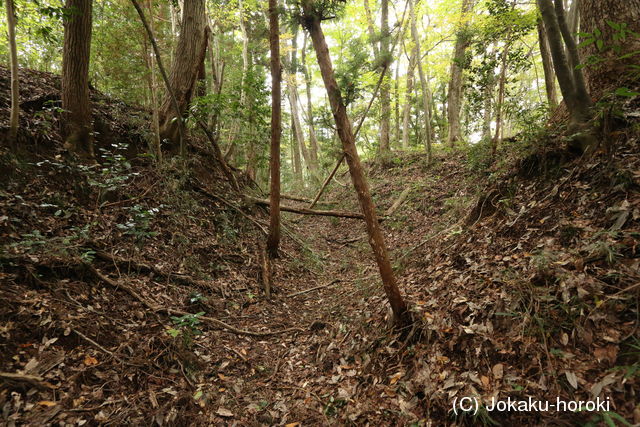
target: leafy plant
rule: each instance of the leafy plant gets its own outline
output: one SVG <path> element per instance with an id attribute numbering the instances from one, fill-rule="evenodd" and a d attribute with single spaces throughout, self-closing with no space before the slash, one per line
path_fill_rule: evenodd
<path id="1" fill-rule="evenodd" d="M 124 234 L 135 236 L 136 240 L 142 240 L 147 238 L 154 237 L 159 234 L 158 232 L 150 231 L 151 221 L 164 205 L 161 205 L 157 208 L 146 208 L 143 206 L 137 204 L 127 209 L 132 213 L 129 219 L 126 223 L 117 224 L 118 228 L 124 231 Z"/>
<path id="2" fill-rule="evenodd" d="M 194 314 L 186 314 L 182 316 L 170 316 L 175 327 L 167 329 L 167 334 L 175 338 L 179 336 L 182 336 L 184 344 L 187 346 L 191 345 L 194 337 L 202 334 L 202 332 L 197 326 L 202 322 L 198 319 L 206 313 L 204 312 L 199 312 Z"/>

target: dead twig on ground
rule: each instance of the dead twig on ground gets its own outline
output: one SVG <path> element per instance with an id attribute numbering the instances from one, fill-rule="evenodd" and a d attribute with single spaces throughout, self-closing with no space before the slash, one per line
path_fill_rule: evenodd
<path id="1" fill-rule="evenodd" d="M 75 329 L 71 329 L 74 333 L 97 348 L 98 349 L 107 354 L 117 359 L 113 352 L 110 351 L 105 348 L 92 339 Z"/>
<path id="2" fill-rule="evenodd" d="M 342 280 L 340 279 L 335 279 L 329 283 L 322 285 L 316 286 L 311 288 L 296 292 L 286 295 L 287 298 L 290 298 L 317 290 L 329 287 L 337 283 L 342 282 Z"/>

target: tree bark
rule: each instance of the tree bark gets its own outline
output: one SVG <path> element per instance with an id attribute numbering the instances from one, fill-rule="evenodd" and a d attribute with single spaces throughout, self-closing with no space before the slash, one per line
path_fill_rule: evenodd
<path id="1" fill-rule="evenodd" d="M 593 43 L 585 46 L 581 49 L 582 56 L 588 64 L 590 59 L 597 57 L 603 62 L 587 66 L 585 70 L 587 83 L 591 94 L 599 97 L 606 91 L 620 87 L 628 83 L 630 71 L 629 65 L 637 65 L 640 61 L 640 38 L 628 34 L 624 40 L 614 40 L 614 35 L 619 32 L 610 26 L 607 21 L 617 24 L 627 24 L 627 29 L 640 34 L 640 0 L 580 0 L 579 6 L 580 24 L 580 32 L 594 34 L 598 29 L 601 33 L 602 50 L 599 50 L 597 44 Z M 623 59 L 618 59 L 623 55 L 632 55 Z"/>
<path id="2" fill-rule="evenodd" d="M 271 122 L 270 161 L 270 199 L 269 203 L 270 211 L 269 233 L 267 239 L 266 249 L 270 258 L 277 258 L 280 239 L 280 150 L 281 128 L 281 71 L 279 41 L 279 23 L 278 0 L 269 0 L 269 31 L 271 82 L 272 86 L 271 101 L 272 101 Z"/>
<path id="3" fill-rule="evenodd" d="M 5 0 L 7 20 L 8 38 L 10 50 L 11 84 L 11 103 L 9 139 L 13 151 L 16 152 L 18 148 L 17 137 L 19 122 L 19 87 L 18 64 L 16 39 L 15 30 L 15 9 L 13 0 Z"/>
<path id="4" fill-rule="evenodd" d="M 463 71 L 462 64 L 464 60 L 466 50 L 469 45 L 470 39 L 467 33 L 468 26 L 467 22 L 468 16 L 472 9 L 474 4 L 474 0 L 463 0 L 461 8 L 461 19 L 465 22 L 458 28 L 451 66 L 450 79 L 448 87 L 447 104 L 448 130 L 447 142 L 452 147 L 457 143 L 462 141 L 460 121 L 460 114 L 462 97 L 463 77 Z"/>
<path id="5" fill-rule="evenodd" d="M 305 25 L 310 33 L 323 79 L 328 95 L 338 134 L 340 138 L 349 168 L 353 184 L 356 190 L 361 207 L 364 216 L 370 243 L 379 269 L 386 295 L 390 303 L 397 325 L 404 326 L 410 322 L 410 314 L 398 288 L 387 252 L 382 232 L 368 186 L 362 168 L 355 144 L 354 134 L 349 120 L 340 89 L 336 81 L 327 44 L 321 26 L 321 17 L 320 12 L 314 9 L 311 0 L 302 0 Z"/>
<path id="6" fill-rule="evenodd" d="M 182 21 L 179 38 L 176 48 L 169 78 L 171 87 L 175 96 L 180 112 L 180 116 L 176 117 L 170 94 L 166 92 L 160 108 L 159 117 L 161 138 L 169 141 L 168 146 L 170 151 L 175 152 L 178 147 L 183 158 L 186 153 L 186 141 L 180 140 L 180 134 L 179 127 L 183 127 L 182 116 L 186 113 L 195 90 L 200 65 L 206 53 L 207 31 L 204 0 L 190 0 L 185 2 L 182 12 Z"/>
<path id="7" fill-rule="evenodd" d="M 92 0 L 66 0 L 65 8 L 75 11 L 64 20 L 64 35 L 62 77 L 62 108 L 64 109 L 62 129 L 66 148 L 85 160 L 94 158 L 92 117 L 90 102 L 89 75 L 89 69 L 92 22 Z"/>

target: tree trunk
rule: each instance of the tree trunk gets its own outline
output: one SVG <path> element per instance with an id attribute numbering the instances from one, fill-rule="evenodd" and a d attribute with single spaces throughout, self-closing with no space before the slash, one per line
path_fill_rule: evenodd
<path id="1" fill-rule="evenodd" d="M 327 44 L 321 26 L 321 16 L 319 11 L 314 10 L 311 0 L 302 0 L 305 25 L 310 32 L 317 58 L 332 110 L 338 134 L 340 138 L 349 168 L 353 184 L 356 190 L 361 207 L 364 216 L 370 243 L 378 266 L 386 294 L 391 306 L 397 324 L 402 326 L 408 324 L 410 320 L 410 314 L 398 288 L 389 259 L 382 233 L 368 186 L 362 168 L 355 144 L 354 134 L 342 98 L 341 92 L 336 80 Z"/>
<path id="2" fill-rule="evenodd" d="M 315 172 L 315 171 L 311 162 L 310 156 L 304 141 L 304 135 L 299 116 L 297 94 L 295 88 L 295 82 L 292 82 L 292 75 L 287 79 L 288 97 L 291 109 L 292 125 L 294 139 L 300 150 L 305 164 L 311 172 Z"/>
<path id="3" fill-rule="evenodd" d="M 562 0 L 555 0 L 555 9 L 559 27 L 567 49 L 569 64 L 572 71 L 578 103 L 582 105 L 591 106 L 592 101 L 588 93 L 583 72 L 579 67 L 582 63 L 578 50 L 578 47 L 566 21 L 564 11 Z"/>
<path id="4" fill-rule="evenodd" d="M 579 12 L 579 8 L 580 0 L 572 0 L 569 10 L 568 19 L 568 23 L 570 30 L 571 34 L 575 36 L 576 42 L 580 42 L 577 36 L 579 25 L 580 17 Z"/>
<path id="5" fill-rule="evenodd" d="M 157 81 L 154 56 L 153 51 L 148 49 L 147 43 L 148 39 L 148 36 L 145 32 L 145 50 L 147 61 L 145 61 L 147 65 L 150 77 L 149 83 L 151 96 L 152 124 L 153 130 L 153 148 L 158 161 L 162 161 L 162 157 L 160 133 L 158 110 Z M 151 0 L 147 0 L 146 4 L 149 14 L 149 26 L 152 32 L 155 32 L 154 25 L 153 9 Z"/>
<path id="6" fill-rule="evenodd" d="M 317 173 L 317 166 L 312 160 L 304 140 L 304 132 L 302 128 L 298 106 L 299 98 L 297 88 L 297 71 L 298 67 L 297 50 L 297 45 L 298 25 L 296 25 L 293 32 L 290 69 L 290 74 L 287 79 L 288 96 L 291 108 L 292 124 L 294 135 L 306 166 L 313 176 Z"/>
<path id="7" fill-rule="evenodd" d="M 63 49 L 62 82 L 63 133 L 66 148 L 83 159 L 94 159 L 92 117 L 90 104 L 89 71 L 92 20 L 92 0 L 66 0 L 65 7 L 76 11 L 64 20 L 64 42 Z"/>
<path id="8" fill-rule="evenodd" d="M 176 117 L 170 94 L 166 93 L 159 111 L 161 138 L 169 141 L 169 150 L 175 152 L 178 146 L 183 157 L 186 153 L 186 142 L 179 139 L 180 134 L 179 127 L 183 126 L 182 117 L 186 112 L 195 90 L 199 67 L 206 53 L 207 36 L 204 0 L 190 0 L 185 2 L 182 12 L 182 23 L 180 29 L 180 35 L 174 55 L 174 60 L 172 64 L 169 80 L 180 111 L 180 117 Z"/>
<path id="9" fill-rule="evenodd" d="M 561 32 L 555 10 L 551 0 L 537 0 L 546 31 L 554 67 L 562 95 L 570 114 L 572 122 L 577 123 L 584 123 L 589 118 L 589 105 L 581 105 L 578 100 L 574 78 L 574 73 L 571 69 L 565 54 L 565 50 L 563 45 Z"/>
<path id="10" fill-rule="evenodd" d="M 389 79 L 385 77 L 380 88 L 381 117 L 380 132 L 380 156 L 384 162 L 390 153 L 390 123 L 391 115 L 390 92 L 390 83 Z M 381 30 L 380 53 L 380 64 L 382 68 L 386 70 L 390 67 L 392 61 L 390 53 L 390 37 L 388 21 L 388 12 L 389 0 L 381 0 Z"/>
<path id="11" fill-rule="evenodd" d="M 403 150 L 407 150 L 409 147 L 410 128 L 409 123 L 411 111 L 412 99 L 414 84 L 414 70 L 417 56 L 415 46 L 412 50 L 407 71 L 407 78 L 405 98 L 403 108 L 403 121 L 402 144 Z"/>
<path id="12" fill-rule="evenodd" d="M 640 38 L 629 34 L 622 40 L 614 40 L 614 36 L 619 32 L 606 23 L 610 22 L 615 25 L 626 24 L 627 29 L 640 34 L 640 0 L 580 0 L 579 6 L 580 24 L 580 32 L 592 34 L 599 30 L 602 34 L 597 38 L 602 41 L 602 50 L 598 49 L 597 43 L 592 43 L 581 48 L 582 56 L 588 64 L 595 57 L 600 58 L 603 62 L 585 67 L 586 78 L 591 94 L 599 98 L 605 91 L 626 85 L 632 70 L 628 65 L 637 65 L 640 61 Z M 623 59 L 617 59 L 625 55 L 631 55 Z"/>
<path id="13" fill-rule="evenodd" d="M 495 83 L 495 79 L 492 72 L 492 76 L 490 80 L 487 84 L 484 90 L 483 113 L 482 138 L 485 141 L 489 141 L 491 137 L 491 124 L 492 116 L 493 96 L 493 92 Z"/>
<path id="14" fill-rule="evenodd" d="M 508 44 L 503 47 L 503 51 L 501 57 L 501 69 L 499 79 L 498 95 L 496 103 L 496 127 L 494 136 L 491 142 L 491 158 L 494 160 L 497 149 L 501 142 L 503 113 L 502 113 L 505 94 L 507 62 L 510 45 Z"/>
<path id="15" fill-rule="evenodd" d="M 15 12 L 13 0 L 5 0 L 7 20 L 7 24 L 10 52 L 11 82 L 11 103 L 9 139 L 13 151 L 16 152 L 18 147 L 17 138 L 17 134 L 19 123 L 19 87 L 18 64 L 16 39 L 15 30 Z"/>
<path id="16" fill-rule="evenodd" d="M 473 7 L 474 0 L 463 0 L 461 10 L 461 18 L 464 22 L 458 30 L 455 43 L 451 68 L 447 99 L 448 135 L 447 140 L 449 145 L 453 146 L 457 143 L 462 141 L 460 122 L 460 114 L 462 97 L 463 77 L 463 70 L 462 66 L 465 56 L 465 52 L 470 42 L 470 38 L 467 32 L 468 26 L 467 22 L 468 16 Z"/>
<path id="17" fill-rule="evenodd" d="M 400 71 L 400 60 L 398 60 L 396 65 L 396 69 L 394 85 L 394 128 L 393 145 L 397 147 L 400 140 L 400 77 L 399 79 Z"/>
<path id="18" fill-rule="evenodd" d="M 555 77 L 552 60 L 549 48 L 549 45 L 543 23 L 540 18 L 537 23 L 538 37 L 539 44 L 543 67 L 547 100 L 551 111 L 555 110 L 558 105 Z"/>
<path id="19" fill-rule="evenodd" d="M 277 258 L 280 239 L 280 150 L 281 128 L 281 69 L 279 44 L 280 40 L 278 4 L 278 0 L 269 0 L 269 29 L 270 61 L 272 93 L 271 129 L 270 154 L 270 214 L 269 231 L 266 249 L 270 258 Z"/>
<path id="20" fill-rule="evenodd" d="M 372 14 L 370 8 L 369 4 L 369 0 L 363 0 L 363 3 L 365 11 L 365 15 L 367 23 L 367 28 L 369 35 L 370 42 L 372 47 L 374 57 L 377 61 L 380 57 L 380 53 L 378 47 L 374 26 L 374 22 Z"/>
<path id="21" fill-rule="evenodd" d="M 310 154 L 311 160 L 316 166 L 317 170 L 319 167 L 319 159 L 318 155 L 319 151 L 318 143 L 314 127 L 314 121 L 312 100 L 311 93 L 311 77 L 306 62 L 307 34 L 305 31 L 301 58 L 305 81 L 307 104 L 307 118 L 310 140 Z"/>
<path id="22" fill-rule="evenodd" d="M 431 124 L 430 116 L 429 93 L 428 83 L 426 79 L 422 64 L 421 55 L 420 39 L 417 29 L 413 0 L 409 0 L 410 6 L 411 34 L 414 40 L 417 60 L 417 65 L 422 91 L 423 109 L 425 125 L 425 143 L 427 154 L 427 164 L 431 164 L 432 157 Z"/>

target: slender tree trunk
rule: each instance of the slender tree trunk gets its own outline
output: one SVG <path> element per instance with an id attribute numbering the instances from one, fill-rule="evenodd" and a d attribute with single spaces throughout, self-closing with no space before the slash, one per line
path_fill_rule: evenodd
<path id="1" fill-rule="evenodd" d="M 381 117 L 380 132 L 380 154 L 383 161 L 385 161 L 390 152 L 390 126 L 391 112 L 390 89 L 390 79 L 385 77 L 380 88 Z M 391 65 L 392 60 L 390 52 L 390 37 L 388 19 L 388 15 L 389 0 L 381 0 L 381 30 L 380 53 L 381 67 L 388 70 Z"/>
<path id="2" fill-rule="evenodd" d="M 579 26 L 579 6 L 580 0 L 572 0 L 569 10 L 568 19 L 568 23 L 571 34 L 574 36 L 577 43 L 580 42 L 577 35 Z"/>
<path id="3" fill-rule="evenodd" d="M 293 169 L 295 181 L 300 186 L 304 185 L 304 181 L 302 161 L 300 151 L 300 146 L 297 140 L 295 133 L 295 128 L 292 118 L 292 122 L 290 126 L 291 144 L 291 148 L 293 163 Z"/>
<path id="4" fill-rule="evenodd" d="M 566 22 L 562 0 L 555 0 L 555 8 L 558 24 L 567 49 L 569 61 L 569 65 L 572 71 L 576 91 L 577 101 L 582 105 L 591 106 L 592 101 L 588 93 L 583 72 L 578 66 L 582 63 L 575 40 Z"/>
<path id="5" fill-rule="evenodd" d="M 290 68 L 290 74 L 287 79 L 288 96 L 291 108 L 292 126 L 296 141 L 305 164 L 312 176 L 317 174 L 317 165 L 312 160 L 304 140 L 304 132 L 302 128 L 298 106 L 297 75 L 298 66 L 297 49 L 297 45 L 298 25 L 296 25 L 293 33 Z"/>
<path id="6" fill-rule="evenodd" d="M 290 75 L 287 80 L 288 92 L 288 97 L 291 109 L 292 123 L 293 135 L 302 155 L 305 164 L 311 172 L 314 172 L 309 153 L 304 141 L 304 135 L 299 115 L 297 98 L 297 94 Z"/>
<path id="7" fill-rule="evenodd" d="M 538 37 L 541 56 L 542 60 L 547 98 L 549 106 L 552 111 L 556 109 L 558 105 L 554 70 L 548 42 L 543 22 L 540 18 L 537 23 Z"/>
<path id="8" fill-rule="evenodd" d="M 207 37 L 207 30 L 204 0 L 190 0 L 184 4 L 182 12 L 182 21 L 179 38 L 174 56 L 169 79 L 180 111 L 180 117 L 176 117 L 170 94 L 166 93 L 159 111 L 161 138 L 169 141 L 169 150 L 176 152 L 176 140 L 183 158 L 186 154 L 186 142 L 179 139 L 180 134 L 179 127 L 184 127 L 182 117 L 186 112 L 196 89 L 196 84 L 200 66 L 206 53 Z"/>
<path id="9" fill-rule="evenodd" d="M 555 10 L 551 0 L 537 0 L 548 38 L 552 58 L 554 67 L 562 95 L 574 123 L 582 123 L 589 119 L 589 105 L 581 105 L 578 101 L 576 85 L 574 79 L 574 74 L 565 55 L 565 50 L 563 45 L 561 32 Z"/>
<path id="10" fill-rule="evenodd" d="M 412 49 L 407 72 L 407 78 L 405 99 L 403 107 L 403 123 L 402 144 L 402 148 L 406 151 L 409 147 L 409 138 L 411 130 L 409 124 L 413 94 L 414 84 L 414 71 L 417 55 L 415 47 Z"/>
<path id="11" fill-rule="evenodd" d="M 242 110 L 246 110 L 246 87 L 245 89 L 247 75 L 250 67 L 249 54 L 249 36 L 246 28 L 244 8 L 244 4 L 243 0 L 239 0 L 238 4 L 239 22 L 239 26 L 242 36 L 242 70 L 240 90 L 240 100 L 239 104 Z M 243 120 L 243 115 L 241 114 L 238 118 L 234 119 L 230 128 L 228 136 L 228 147 L 224 158 L 229 158 L 238 152 L 238 144 L 236 140 L 238 136 L 239 130 Z"/>
<path id="12" fill-rule="evenodd" d="M 376 37 L 374 26 L 374 22 L 373 18 L 369 4 L 369 0 L 363 0 L 363 3 L 365 11 L 365 15 L 367 23 L 367 28 L 371 45 L 372 47 L 374 58 L 378 61 L 380 57 L 380 53 L 378 47 L 378 41 Z"/>
<path id="13" fill-rule="evenodd" d="M 466 49 L 468 48 L 471 39 L 467 33 L 468 29 L 467 19 L 474 5 L 474 0 L 462 0 L 461 17 L 464 23 L 458 28 L 451 67 L 449 86 L 448 91 L 447 101 L 448 129 L 448 135 L 447 140 L 449 145 L 453 146 L 457 143 L 462 141 L 462 137 L 460 129 L 460 114 L 462 97 L 463 79 L 463 70 L 462 65 L 464 61 Z"/>
<path id="14" fill-rule="evenodd" d="M 501 57 L 501 69 L 499 77 L 499 81 L 498 94 L 496 104 L 496 125 L 495 134 L 491 142 L 491 155 L 492 159 L 495 158 L 496 151 L 502 140 L 502 126 L 503 114 L 502 114 L 505 92 L 508 54 L 511 46 L 507 44 L 503 49 Z"/>
<path id="15" fill-rule="evenodd" d="M 431 164 L 432 157 L 431 124 L 430 117 L 429 92 L 428 83 L 422 66 L 420 40 L 417 28 L 413 1 L 409 0 L 410 4 L 411 33 L 414 40 L 417 59 L 417 67 L 421 85 L 422 93 L 423 107 L 425 126 L 425 146 L 427 153 L 427 164 Z"/>
<path id="16" fill-rule="evenodd" d="M 215 26 L 209 17 L 211 14 L 209 10 L 207 10 L 207 22 L 210 29 L 209 36 L 209 56 L 211 71 L 211 91 L 213 94 L 220 95 L 222 90 L 224 75 L 225 63 L 220 57 L 218 38 L 214 33 Z M 219 111 L 212 111 L 208 118 L 208 126 L 216 137 L 219 140 Z"/>
<path id="17" fill-rule="evenodd" d="M 356 148 L 354 135 L 334 72 L 327 44 L 320 24 L 321 18 L 318 11 L 314 10 L 311 0 L 302 0 L 305 25 L 310 33 L 325 86 L 327 91 L 337 129 L 343 148 L 349 168 L 353 184 L 356 190 L 361 207 L 364 216 L 370 243 L 378 266 L 386 294 L 391 306 L 397 324 L 403 326 L 410 322 L 410 315 L 398 288 L 387 252 L 382 232 L 377 217 L 376 212 Z"/>
<path id="18" fill-rule="evenodd" d="M 18 64 L 16 39 L 15 30 L 15 12 L 13 0 L 5 0 L 7 20 L 8 38 L 10 50 L 11 84 L 11 103 L 9 139 L 13 151 L 16 152 L 18 148 L 17 137 L 19 122 L 19 87 Z"/>
<path id="19" fill-rule="evenodd" d="M 492 105 L 493 107 L 493 95 L 495 83 L 495 78 L 492 71 L 491 77 L 484 90 L 483 113 L 482 140 L 489 142 L 491 138 Z M 493 56 L 493 53 L 490 54 Z"/>
<path id="20" fill-rule="evenodd" d="M 63 119 L 63 133 L 65 140 L 65 147 L 83 159 L 94 159 L 92 117 L 90 103 L 89 76 L 89 69 L 92 21 L 92 0 L 66 0 L 65 8 L 76 11 L 64 20 L 64 37 L 62 75 L 62 106 L 64 110 Z"/>
<path id="21" fill-rule="evenodd" d="M 629 34 L 623 39 L 616 40 L 615 36 L 619 31 L 611 27 L 607 22 L 619 25 L 626 24 L 628 30 L 640 35 L 640 0 L 579 0 L 580 32 L 593 34 L 598 30 L 602 33 L 599 38 L 603 44 L 603 50 L 599 50 L 596 43 L 591 43 L 581 48 L 582 57 L 586 60 L 593 56 L 602 59 L 599 63 L 585 68 L 587 82 L 592 95 L 598 98 L 605 92 L 631 83 L 633 69 L 628 66 L 640 64 L 640 38 Z M 619 59 L 626 55 L 628 57 Z"/>
<path id="22" fill-rule="evenodd" d="M 400 80 L 399 76 L 400 70 L 400 60 L 398 60 L 396 65 L 396 69 L 394 85 L 394 128 L 393 145 L 397 147 L 400 141 Z"/>
<path id="23" fill-rule="evenodd" d="M 171 104 L 175 115 L 178 116 L 180 111 L 176 97 L 171 87 L 170 81 L 163 64 L 161 55 L 152 29 L 146 19 L 142 8 L 136 0 L 130 0 L 136 10 L 145 29 L 149 40 L 153 48 L 155 55 L 157 65 L 165 85 L 165 89 L 169 95 Z M 179 126 L 178 128 L 180 141 L 184 140 L 183 127 Z M 224 171 L 228 172 L 226 168 L 226 164 L 221 160 Z"/>
<path id="24" fill-rule="evenodd" d="M 279 44 L 280 40 L 278 4 L 278 0 L 269 0 L 269 26 L 270 62 L 272 85 L 271 135 L 270 148 L 270 213 L 269 232 L 267 240 L 267 251 L 270 258 L 277 258 L 280 239 L 280 150 L 281 128 L 281 69 Z"/>
<path id="25" fill-rule="evenodd" d="M 158 161 L 162 161 L 162 157 L 159 120 L 158 111 L 157 80 L 155 65 L 155 60 L 153 52 L 149 50 L 147 44 L 148 36 L 145 32 L 145 49 L 147 61 L 146 61 L 150 77 L 151 108 L 152 112 L 152 123 L 154 135 L 153 138 L 153 145 L 156 157 Z M 149 13 L 149 26 L 152 32 L 155 33 L 154 24 L 153 8 L 151 0 L 146 0 L 146 6 Z"/>
<path id="26" fill-rule="evenodd" d="M 307 104 L 307 117 L 310 139 L 310 156 L 313 163 L 319 168 L 319 162 L 318 157 L 319 149 L 314 127 L 314 121 L 312 100 L 311 93 L 311 77 L 307 66 L 306 59 L 307 38 L 307 34 L 305 31 L 301 58 L 305 80 Z"/>

